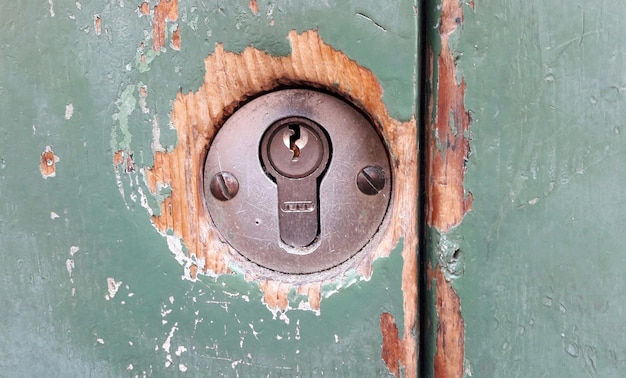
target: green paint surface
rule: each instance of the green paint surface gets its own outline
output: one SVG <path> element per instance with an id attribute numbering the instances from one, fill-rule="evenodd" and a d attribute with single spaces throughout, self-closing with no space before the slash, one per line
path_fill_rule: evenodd
<path id="1" fill-rule="evenodd" d="M 622 377 L 626 362 L 626 289 L 623 232 L 626 226 L 624 191 L 626 180 L 624 121 L 626 76 L 622 21 L 626 10 L 607 1 L 565 3 L 531 0 L 519 2 L 499 2 L 477 1 L 475 11 L 465 7 L 465 19 L 452 50 L 461 55 L 458 66 L 467 81 L 466 106 L 472 115 L 471 149 L 465 185 L 474 195 L 473 208 L 457 230 L 464 259 L 464 274 L 453 282 L 460 296 L 465 326 L 466 374 L 477 377 Z"/>
<path id="2" fill-rule="evenodd" d="M 260 290 L 237 275 L 200 278 L 196 283 L 181 279 L 183 270 L 168 246 L 168 240 L 151 226 L 149 216 L 168 189 L 153 197 L 145 186 L 143 169 L 152 164 L 155 123 L 165 150 L 176 145 L 176 134 L 169 125 L 170 106 L 178 91 L 196 91 L 204 78 L 204 59 L 220 43 L 233 52 L 252 45 L 276 55 L 289 54 L 288 30 L 318 29 L 323 40 L 372 70 L 380 78 L 389 112 L 398 119 L 409 119 L 415 111 L 417 19 L 412 2 L 335 2 L 307 5 L 294 2 L 259 2 L 260 13 L 251 14 L 247 1 L 219 2 L 181 1 L 178 22 L 168 22 L 166 47 L 158 53 L 151 52 L 152 18 L 138 15 L 138 3 L 120 0 L 110 2 L 11 2 L 4 5 L 0 17 L 0 255 L 0 356 L 0 376 L 384 376 L 389 373 L 381 358 L 380 313 L 389 311 L 402 326 L 401 259 L 399 246 L 390 257 L 376 261 L 371 281 L 358 281 L 323 300 L 319 313 L 295 309 L 273 315 L 261 301 Z M 39 171 L 39 157 L 47 144 L 60 158 L 54 178 L 43 179 Z M 137 167 L 132 173 L 113 170 L 112 157 L 118 149 L 131 150 Z M 179 23 L 182 37 L 182 51 L 171 50 L 169 36 Z M 94 15 L 102 17 L 102 32 L 95 35 Z M 147 85 L 148 97 L 141 100 L 139 88 Z M 301 297 L 293 296 L 292 305 L 296 308 Z"/>

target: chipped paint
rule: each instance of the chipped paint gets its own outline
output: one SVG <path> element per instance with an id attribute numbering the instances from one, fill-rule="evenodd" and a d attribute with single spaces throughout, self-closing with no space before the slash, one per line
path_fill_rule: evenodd
<path id="1" fill-rule="evenodd" d="M 122 283 L 122 281 L 117 281 L 113 278 L 108 276 L 107 281 L 107 286 L 108 294 L 105 295 L 105 298 L 107 301 L 113 298 L 114 298 L 120 287 Z"/>
<path id="2" fill-rule="evenodd" d="M 172 33 L 171 46 L 173 50 L 179 51 L 181 48 L 181 40 L 180 27 L 181 26 L 177 25 L 175 30 Z"/>
<path id="3" fill-rule="evenodd" d="M 161 256 L 166 240 L 149 227 L 149 216 L 163 216 L 159 205 L 172 194 L 170 186 L 159 182 L 153 194 L 148 189 L 145 167 L 153 164 L 151 151 L 172 152 L 177 135 L 169 130 L 169 108 L 178 88 L 197 90 L 204 73 L 202 62 L 220 40 L 225 49 L 240 53 L 247 45 L 280 57 L 290 51 L 285 37 L 291 27 L 304 30 L 317 27 L 310 21 L 289 25 L 298 15 L 283 4 L 260 2 L 258 16 L 253 16 L 246 4 L 203 2 L 181 3 L 180 24 L 167 21 L 165 44 L 157 54 L 152 50 L 152 16 L 141 16 L 135 7 L 142 3 L 116 0 L 108 2 L 54 2 L 58 18 L 50 21 L 41 5 L 34 5 L 43 20 L 34 27 L 51 33 L 36 34 L 30 51 L 40 44 L 51 47 L 43 53 L 46 59 L 33 61 L 16 71 L 16 79 L 3 82 L 0 91 L 13 90 L 13 82 L 19 82 L 22 90 L 32 85 L 33 111 L 19 104 L 20 113 L 14 114 L 30 144 L 50 144 L 63 158 L 59 179 L 26 191 L 47 202 L 18 255 L 24 255 L 25 265 L 11 264 L 7 268 L 19 267 L 24 283 L 30 278 L 33 294 L 41 293 L 39 304 L 29 303 L 46 323 L 28 339 L 41 335 L 64 341 L 63 355 L 58 367 L 64 375 L 124 375 L 129 367 L 133 376 L 191 374 L 219 375 L 298 375 L 310 370 L 314 374 L 373 371 L 387 373 L 379 352 L 381 336 L 375 324 L 382 308 L 396 316 L 402 338 L 402 301 L 399 259 L 388 265 L 389 258 L 380 258 L 369 282 L 357 265 L 326 292 L 323 305 L 320 285 L 302 286 L 285 291 L 281 286 L 275 290 L 287 296 L 287 309 L 273 314 L 264 308 L 275 299 L 260 292 L 256 283 L 245 282 L 242 266 L 228 265 L 231 274 L 196 280 L 197 274 L 208 274 L 206 259 L 192 254 L 185 242 L 180 244 L 190 271 L 181 273 L 195 282 L 182 282 L 180 268 L 171 256 Z M 320 27 L 322 35 L 369 66 L 372 62 L 355 48 L 347 45 L 360 36 L 337 37 Z M 400 92 L 402 75 L 378 64 L 386 94 Z M 180 326 L 171 339 L 171 366 L 164 370 L 165 354 L 154 350 L 155 344 L 162 345 L 175 321 Z M 72 276 L 77 290 L 75 298 L 70 297 L 66 259 L 73 260 Z M 346 350 L 357 341 L 362 343 L 353 367 L 343 363 L 352 358 Z M 101 300 L 108 291 L 107 276 L 121 284 L 113 298 Z M 406 51 L 414 52 L 411 33 L 404 33 L 401 44 L 408 47 L 399 54 L 401 63 Z M 22 227 L 25 216 L 0 224 L 4 231 Z M 181 54 L 173 50 L 175 30 L 179 30 L 185 42 Z M 82 247 L 73 257 L 67 253 L 68 240 Z M 63 110 L 71 100 L 74 114 L 65 122 Z M 4 175 L 18 170 L 17 159 L 11 159 Z M 189 17 L 198 16 L 198 31 L 191 31 Z M 0 59 L 5 63 L 25 52 L 13 48 L 14 54 Z M 302 4 L 293 8 L 321 10 L 317 4 Z M 309 354 L 311 347 L 331 347 L 322 353 Z M 134 96 L 133 112 L 125 112 L 124 105 Z M 408 140 L 412 138 L 414 123 L 408 122 L 397 127 L 409 127 Z M 161 301 L 170 312 L 165 318 L 159 316 Z M 396 99 L 386 103 L 391 112 L 398 112 Z M 95 15 L 101 16 L 100 37 L 96 34 Z M 61 219 L 51 223 L 47 218 L 54 209 Z M 229 36 L 235 23 L 241 27 L 235 38 Z M 346 328 L 340 318 L 349 315 L 352 325 Z M 35 138 L 30 138 L 29 124 L 37 125 Z M 20 19 L 6 26 L 20 31 Z M 14 209 L 7 205 L 2 214 L 11 217 Z M 275 27 L 270 30 L 265 14 L 270 14 Z M 3 319 L 11 319 L 11 305 L 3 313 Z M 109 172 L 99 171 L 109 158 Z M 388 36 L 397 31 L 387 22 Z M 10 326 L 14 341 L 19 327 Z M 97 355 L 109 356 L 105 360 L 91 361 Z M 367 298 L 362 307 L 356 302 L 359 297 Z M 349 7 L 340 3 L 331 10 L 334 16 L 338 7 Z M 47 27 L 51 24 L 64 26 L 64 30 Z M 29 318 L 20 319 L 27 331 Z M 172 230 L 167 230 L 171 237 L 182 239 Z M 148 13 L 158 2 L 149 2 Z M 382 24 L 389 16 L 375 18 Z M 117 185 L 125 202 L 119 201 Z M 126 290 L 130 282 L 135 295 Z M 41 290 L 40 281 L 50 285 Z M 177 353 L 183 345 L 189 351 Z M 75 363 L 79 358 L 87 369 Z M 402 120 L 410 120 L 406 111 Z M 22 70 L 29 80 L 22 80 Z"/>
<path id="4" fill-rule="evenodd" d="M 70 259 L 66 259 L 66 269 L 68 272 L 70 279 L 71 282 L 73 283 L 72 273 L 74 268 L 74 260 Z"/>
<path id="5" fill-rule="evenodd" d="M 259 11 L 258 2 L 257 0 L 250 0 L 249 3 L 249 7 L 253 14 L 257 15 Z"/>
<path id="6" fill-rule="evenodd" d="M 139 7 L 139 11 L 141 15 L 149 15 L 150 13 L 150 9 L 148 1 L 141 3 Z"/>
<path id="7" fill-rule="evenodd" d="M 65 113 L 64 118 L 67 120 L 71 119 L 72 116 L 74 111 L 74 107 L 72 103 L 70 103 L 66 105 L 65 109 Z"/>
<path id="8" fill-rule="evenodd" d="M 202 202 L 202 193 L 197 180 L 188 180 L 189 177 L 201 177 L 201 159 L 221 120 L 231 114 L 238 104 L 256 93 L 269 90 L 280 84 L 313 83 L 333 90 L 351 99 L 369 112 L 380 124 L 390 142 L 395 161 L 396 174 L 399 179 L 394 196 L 396 200 L 390 210 L 394 224 L 379 238 L 380 247 L 354 264 L 353 269 L 367 279 L 371 274 L 371 260 L 388 254 L 401 235 L 405 237 L 406 279 L 406 298 L 416 296 L 414 286 L 416 274 L 415 245 L 415 215 L 416 171 L 415 122 L 411 121 L 404 124 L 390 118 L 381 100 L 382 92 L 375 77 L 368 71 L 321 41 L 315 32 L 306 32 L 300 35 L 293 32 L 289 35 L 292 46 L 292 55 L 274 58 L 253 48 L 247 48 L 241 55 L 225 52 L 219 44 L 214 54 L 206 59 L 205 83 L 197 93 L 179 94 L 173 108 L 172 121 L 178 132 L 178 146 L 170 153 L 155 153 L 155 166 L 146 172 L 147 180 L 152 192 L 156 193 L 157 184 L 172 186 L 171 195 L 161 203 L 161 215 L 152 218 L 155 225 L 162 233 L 172 228 L 175 235 L 180 235 L 191 256 L 198 256 L 205 262 L 203 273 L 211 275 L 222 274 L 246 265 L 245 261 L 218 238 Z M 306 300 L 296 304 L 296 308 L 318 311 L 321 298 L 321 281 L 305 282 L 297 285 L 279 280 L 256 277 L 263 294 L 263 301 L 276 317 L 288 322 L 285 312 L 291 308 L 289 297 L 293 291 Z M 407 301 L 407 335 L 414 330 L 415 299 Z M 184 258 L 178 239 L 173 250 L 167 235 L 170 246 L 180 261 L 193 261 Z M 186 265 L 186 277 L 193 279 L 199 270 Z M 247 270 L 246 277 L 255 279 L 255 273 Z M 258 70 L 252 67 L 274 67 L 270 69 Z M 238 79 L 239 75 L 249 75 L 249 79 Z M 336 63 L 332 68 L 326 64 L 329 60 Z"/>
<path id="9" fill-rule="evenodd" d="M 178 323 L 176 322 L 171 328 L 171 329 L 167 337 L 161 346 L 161 347 L 166 354 L 166 361 L 164 365 L 165 367 L 169 367 L 172 363 L 173 362 L 171 353 L 170 352 L 171 344 L 171 340 L 174 335 L 175 332 L 178 328 Z"/>
<path id="10" fill-rule="evenodd" d="M 406 364 L 404 349 L 404 347 L 399 335 L 399 332 L 392 315 L 385 312 L 380 316 L 380 326 L 383 337 L 382 348 L 382 354 L 381 356 L 391 373 L 398 377 L 400 376 L 400 367 Z"/>
<path id="11" fill-rule="evenodd" d="M 438 318 L 430 321 L 436 325 L 436 350 L 432 367 L 435 377 L 463 377 L 464 365 L 464 323 L 462 318 L 460 301 L 450 282 L 463 274 L 463 261 L 458 242 L 450 232 L 459 224 L 472 205 L 472 194 L 465 191 L 464 184 L 465 169 L 470 153 L 470 117 L 464 105 L 465 81 L 456 68 L 455 56 L 449 45 L 449 38 L 463 21 L 463 5 L 455 0 L 443 0 L 441 4 L 441 17 L 438 29 L 441 44 L 439 53 L 437 57 L 430 46 L 426 52 L 427 74 L 434 86 L 428 104 L 425 116 L 425 122 L 427 126 L 426 139 L 426 224 L 438 233 L 427 246 L 428 253 L 434 255 L 437 266 L 433 268 L 429 262 L 427 274 L 427 290 L 435 293 L 435 312 Z"/>
<path id="12" fill-rule="evenodd" d="M 102 20 L 100 16 L 99 15 L 95 15 L 94 18 L 94 30 L 96 35 L 98 36 L 101 34 L 102 28 Z"/>
<path id="13" fill-rule="evenodd" d="M 151 215 L 155 226 L 166 238 L 168 246 L 183 267 L 183 278 L 194 281 L 199 273 L 215 277 L 233 271 L 243 275 L 247 280 L 255 280 L 263 293 L 262 301 L 272 313 L 274 319 L 291 324 L 287 312 L 295 309 L 315 312 L 319 317 L 321 300 L 359 281 L 366 281 L 372 276 L 372 260 L 388 255 L 402 237 L 403 241 L 400 245 L 404 261 L 402 273 L 402 289 L 404 293 L 403 346 L 402 369 L 408 373 L 417 371 L 417 350 L 414 337 L 417 317 L 417 307 L 416 212 L 417 177 L 415 167 L 417 163 L 415 120 L 403 123 L 391 118 L 381 100 L 382 90 L 372 73 L 321 41 L 315 32 L 296 33 L 289 33 L 293 54 L 283 57 L 273 57 L 253 48 L 248 48 L 240 54 L 227 53 L 220 44 L 205 62 L 206 73 L 205 83 L 197 93 L 179 94 L 173 106 L 172 123 L 178 133 L 178 145 L 170 152 L 160 151 L 158 120 L 153 117 L 153 136 L 154 166 L 148 170 L 140 169 L 153 195 L 158 198 L 161 187 L 169 187 L 169 196 L 161 197 L 160 215 Z M 219 238 L 202 203 L 202 191 L 195 180 L 188 181 L 188 177 L 201 177 L 201 158 L 222 120 L 233 112 L 238 104 L 256 93 L 270 90 L 279 84 L 315 83 L 348 98 L 372 115 L 389 142 L 394 160 L 394 174 L 398 179 L 385 231 L 377 236 L 378 247 L 352 261 L 347 273 L 332 272 L 315 279 L 299 283 L 258 275 L 248 269 L 245 261 Z M 114 157 L 115 166 L 122 164 L 124 152 L 118 149 Z M 138 86 L 140 100 L 148 94 Z M 122 115 L 124 101 L 117 101 Z M 258 70 L 253 67 L 274 67 L 270 69 Z M 228 303 L 222 303 L 223 308 L 228 312 Z M 126 98 L 133 92 L 127 87 Z M 329 60 L 336 63 L 332 67 L 328 65 Z M 244 80 L 241 75 L 251 76 Z M 120 130 L 125 130 L 120 121 Z"/>
<path id="14" fill-rule="evenodd" d="M 50 177 L 56 177 L 56 164 L 60 161 L 60 157 L 54 154 L 50 146 L 46 146 L 44 150 L 41 155 L 40 162 L 40 171 L 43 178 L 46 179 Z"/>
<path id="15" fill-rule="evenodd" d="M 470 121 L 469 113 L 465 110 L 464 101 L 465 81 L 456 82 L 457 73 L 453 54 L 448 46 L 448 39 L 462 20 L 462 6 L 455 1 L 443 1 L 442 20 L 439 29 L 441 37 L 441 50 L 437 59 L 438 72 L 436 74 L 437 92 L 430 100 L 427 117 L 430 133 L 437 138 L 430 138 L 427 148 L 427 188 L 428 194 L 427 223 L 441 231 L 446 232 L 460 223 L 463 217 L 471 208 L 472 195 L 466 192 L 463 185 L 466 163 L 470 153 L 468 136 Z M 429 49 L 427 61 L 431 64 L 428 68 L 430 76 L 434 77 L 432 62 L 435 58 Z"/>
<path id="16" fill-rule="evenodd" d="M 427 274 L 429 283 L 434 282 L 436 286 L 434 290 L 436 297 L 436 310 L 439 318 L 438 322 L 436 342 L 437 351 L 434 362 L 434 371 L 436 377 L 459 377 L 463 376 L 464 368 L 464 331 L 465 325 L 462 317 L 460 300 L 450 282 L 446 279 L 442 270 L 437 268 L 433 269 L 429 265 Z"/>
<path id="17" fill-rule="evenodd" d="M 153 50 L 157 52 L 165 45 L 166 31 L 167 30 L 166 25 L 168 21 L 176 21 L 178 18 L 178 0 L 160 0 L 158 4 L 153 9 Z M 177 49 L 180 49 L 180 33 L 178 35 Z"/>
<path id="18" fill-rule="evenodd" d="M 407 251 L 406 247 L 399 243 L 402 251 L 403 266 L 402 271 L 402 283 L 401 287 L 403 295 L 403 300 L 404 326 L 402 336 L 400 336 L 394 317 L 390 314 L 386 312 L 381 313 L 380 328 L 383 339 L 382 350 L 382 357 L 390 371 L 395 375 L 399 377 L 401 371 L 406 376 L 417 376 L 418 370 L 417 366 L 418 360 L 418 353 L 415 338 L 415 334 L 417 327 L 418 310 L 417 293 L 418 288 L 417 283 L 418 278 L 417 273 L 417 253 Z M 411 237 L 415 237 L 409 235 L 408 244 L 412 245 Z"/>
<path id="19" fill-rule="evenodd" d="M 48 0 L 48 2 L 50 6 L 49 11 L 50 17 L 55 17 L 54 6 L 53 0 Z"/>

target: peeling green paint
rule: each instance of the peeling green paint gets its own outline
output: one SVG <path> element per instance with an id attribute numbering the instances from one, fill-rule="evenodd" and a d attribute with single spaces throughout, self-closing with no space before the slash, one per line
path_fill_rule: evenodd
<path id="1" fill-rule="evenodd" d="M 371 281 L 357 280 L 323 300 L 319 313 L 298 310 L 302 297 L 291 294 L 292 309 L 286 313 L 269 312 L 256 285 L 246 282 L 239 273 L 217 277 L 203 277 L 193 282 L 182 279 L 184 272 L 167 245 L 177 243 L 173 235 L 160 235 L 150 223 L 150 211 L 158 212 L 157 205 L 170 189 L 160 187 L 156 196 L 149 195 L 143 169 L 152 165 L 153 125 L 157 123 L 160 144 L 169 151 L 176 143 L 176 132 L 168 125 L 172 101 L 179 91 L 197 90 L 204 78 L 204 59 L 220 42 L 234 52 L 253 45 L 275 55 L 288 54 L 287 31 L 318 28 L 324 40 L 374 71 L 381 80 L 387 107 L 396 119 L 410 119 L 415 110 L 414 81 L 417 20 L 411 2 L 339 2 L 307 4 L 260 2 L 258 15 L 251 14 L 247 2 L 180 2 L 181 51 L 172 50 L 168 41 L 159 53 L 152 52 L 150 16 L 138 16 L 136 2 L 8 2 L 0 15 L 0 106 L 0 204 L 0 298 L 4 304 L 0 310 L 0 371 L 17 376 L 153 376 L 174 375 L 205 376 L 389 375 L 381 356 L 380 313 L 389 312 L 402 325 L 401 257 L 397 246 L 390 257 L 376 261 Z M 42 180 L 37 161 L 46 144 L 62 157 L 55 180 Z M 115 170 L 111 159 L 118 149 L 132 152 L 138 170 L 130 173 Z M 95 14 L 101 16 L 102 32 L 97 36 L 93 27 Z M 71 118 L 65 119 L 65 108 L 70 102 L 75 109 Z M 145 105 L 138 91 L 147 86 Z M 144 64 L 137 52 L 143 42 Z M 174 23 L 166 24 L 171 34 Z M 373 23 L 356 13 L 369 16 Z"/>
<path id="2" fill-rule="evenodd" d="M 127 85 L 121 94 L 119 99 L 115 101 L 115 105 L 119 111 L 112 115 L 113 120 L 118 121 L 119 129 L 122 135 L 122 140 L 120 141 L 112 140 L 111 146 L 114 151 L 117 149 L 122 149 L 129 152 L 131 148 L 132 135 L 129 128 L 129 117 L 133 112 L 137 105 L 137 101 L 134 95 L 136 89 L 136 85 Z M 112 135 L 118 136 L 116 132 L 117 128 L 113 128 Z"/>
<path id="3" fill-rule="evenodd" d="M 467 82 L 465 102 L 472 115 L 472 156 L 468 163 L 466 186 L 474 195 L 473 208 L 456 232 L 463 235 L 460 245 L 465 255 L 465 274 L 453 282 L 461 299 L 466 329 L 465 344 L 467 368 L 475 376 L 520 376 L 621 377 L 625 367 L 623 334 L 626 305 L 623 250 L 624 208 L 622 200 L 626 174 L 623 158 L 626 148 L 619 130 L 623 125 L 624 104 L 623 85 L 625 81 L 623 43 L 614 35 L 620 35 L 624 10 L 607 1 L 570 3 L 566 6 L 552 2 L 530 0 L 514 3 L 477 1 L 475 12 L 466 7 L 465 18 L 456 49 L 463 54 L 458 63 Z"/>

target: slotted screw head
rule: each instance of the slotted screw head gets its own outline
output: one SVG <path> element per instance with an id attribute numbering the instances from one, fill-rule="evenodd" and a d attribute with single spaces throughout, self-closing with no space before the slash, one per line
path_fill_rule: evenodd
<path id="1" fill-rule="evenodd" d="M 370 195 L 375 195 L 382 191 L 385 186 L 386 180 L 384 172 L 381 167 L 373 166 L 367 166 L 358 173 L 357 178 L 357 185 L 359 189 L 363 194 Z"/>
<path id="2" fill-rule="evenodd" d="M 211 180 L 210 185 L 210 191 L 213 196 L 217 199 L 221 201 L 226 201 L 231 199 L 237 195 L 239 189 L 239 185 L 238 181 L 234 175 L 228 172 L 222 171 L 215 174 Z"/>

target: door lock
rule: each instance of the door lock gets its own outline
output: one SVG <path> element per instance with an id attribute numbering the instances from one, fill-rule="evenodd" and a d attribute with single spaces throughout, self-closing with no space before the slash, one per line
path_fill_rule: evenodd
<path id="1" fill-rule="evenodd" d="M 330 269 L 350 259 L 363 248 L 380 228 L 390 202 L 391 184 L 389 158 L 384 144 L 371 123 L 353 106 L 332 95 L 306 89 L 286 89 L 263 95 L 244 105 L 227 120 L 215 137 L 208 151 L 204 172 L 204 189 L 207 208 L 217 229 L 225 240 L 244 257 L 258 265 L 277 272 L 292 274 L 308 274 Z"/>
<path id="2" fill-rule="evenodd" d="M 321 128 L 312 121 L 302 117 L 289 117 L 278 121 L 267 130 L 262 139 L 260 151 L 263 165 L 267 173 L 277 183 L 278 201 L 279 231 L 282 242 L 292 247 L 305 247 L 313 243 L 319 233 L 319 207 L 318 186 L 328 164 L 330 154 L 328 138 Z"/>

